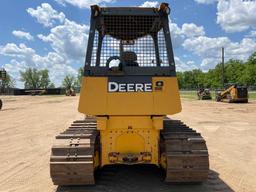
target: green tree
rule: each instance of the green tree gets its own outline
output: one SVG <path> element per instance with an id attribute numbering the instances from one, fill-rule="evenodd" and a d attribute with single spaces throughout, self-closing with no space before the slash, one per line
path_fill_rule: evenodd
<path id="1" fill-rule="evenodd" d="M 253 64 L 255 64 L 256 66 L 256 51 L 249 57 L 248 62 L 248 63 Z"/>
<path id="2" fill-rule="evenodd" d="M 7 72 L 6 77 L 7 78 L 0 80 L 1 84 L 1 87 L 6 88 L 11 88 L 15 87 L 15 81 Z"/>
<path id="3" fill-rule="evenodd" d="M 205 75 L 204 74 L 201 70 L 195 69 L 191 71 L 179 72 L 177 72 L 177 77 L 180 89 L 195 89 L 203 86 L 203 80 Z"/>
<path id="4" fill-rule="evenodd" d="M 179 87 L 180 89 L 184 89 L 184 84 L 185 84 L 183 76 L 183 73 L 181 72 L 177 72 L 176 74 L 178 82 Z"/>
<path id="5" fill-rule="evenodd" d="M 49 83 L 51 84 L 47 87 L 52 89 L 55 88 L 55 84 L 53 83 Z"/>
<path id="6" fill-rule="evenodd" d="M 24 82 L 24 87 L 27 89 L 35 89 L 44 88 L 48 88 L 51 82 L 50 81 L 49 76 L 48 72 L 49 73 L 47 69 L 42 70 L 38 70 L 34 68 L 29 68 L 24 72 L 20 72 L 21 77 L 21 81 Z"/>
<path id="7" fill-rule="evenodd" d="M 245 70 L 243 72 L 242 76 L 240 77 L 240 81 L 241 81 L 245 84 L 249 86 L 256 86 L 256 64 L 254 64 L 250 62 L 248 62 L 245 66 Z"/>
<path id="8" fill-rule="evenodd" d="M 221 64 L 217 64 L 215 68 L 216 69 L 210 69 L 205 75 L 204 81 L 205 81 L 204 83 L 205 87 L 212 88 L 221 88 L 222 86 L 222 73 Z"/>
<path id="9" fill-rule="evenodd" d="M 64 79 L 62 83 L 62 86 L 66 88 L 66 89 L 70 89 L 75 87 L 77 83 L 77 81 L 75 77 L 76 76 L 71 75 L 67 75 Z"/>
<path id="10" fill-rule="evenodd" d="M 242 77 L 246 66 L 245 65 L 242 61 L 238 60 L 229 60 L 229 61 L 225 63 L 225 73 L 226 83 L 235 83 L 242 84 L 244 83 L 242 79 L 240 78 Z"/>
<path id="11" fill-rule="evenodd" d="M 80 87 L 81 87 L 82 82 L 82 78 L 84 75 L 84 71 L 83 67 L 81 67 L 78 69 L 77 82 L 77 86 Z"/>
<path id="12" fill-rule="evenodd" d="M 27 88 L 31 88 L 34 89 L 39 88 L 39 82 L 40 78 L 38 73 L 37 70 L 37 69 L 28 68 L 25 72 L 20 72 L 21 77 L 21 81 L 24 82 L 24 86 L 27 90 Z"/>
<path id="13" fill-rule="evenodd" d="M 217 64 L 214 69 L 211 69 L 207 72 L 203 72 L 199 70 L 194 70 L 182 72 L 177 72 L 177 77 L 180 89 L 193 89 L 201 87 L 213 88 L 214 89 L 222 87 L 222 68 L 221 64 Z M 246 62 L 239 60 L 235 60 L 231 59 L 225 63 L 224 82 L 225 84 L 230 83 L 235 83 L 243 85 L 252 86 L 256 86 L 256 52 L 254 52 L 248 59 Z"/>
<path id="14" fill-rule="evenodd" d="M 39 87 L 42 88 L 47 88 L 49 87 L 51 82 L 49 78 L 49 71 L 46 69 L 42 70 L 37 72 L 39 72 L 40 79 L 40 83 Z"/>

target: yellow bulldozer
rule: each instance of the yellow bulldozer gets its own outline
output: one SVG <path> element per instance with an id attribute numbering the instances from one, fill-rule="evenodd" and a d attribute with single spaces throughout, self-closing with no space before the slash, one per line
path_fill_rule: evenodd
<path id="1" fill-rule="evenodd" d="M 209 161 L 206 143 L 201 134 L 190 128 L 180 121 L 171 119 L 167 115 L 178 114 L 181 110 L 181 104 L 175 68 L 174 58 L 170 34 L 168 15 L 170 14 L 170 9 L 167 3 L 162 3 L 159 8 L 126 7 L 100 7 L 96 5 L 91 7 L 91 19 L 83 79 L 78 110 L 87 116 L 84 120 L 75 120 L 68 129 L 56 136 L 55 142 L 51 150 L 50 165 L 50 172 L 52 180 L 55 185 L 88 185 L 95 184 L 94 171 L 105 166 L 119 164 L 131 165 L 138 164 L 149 164 L 157 166 L 166 172 L 165 182 L 181 183 L 202 182 L 208 178 Z"/>
<path id="2" fill-rule="evenodd" d="M 221 102 L 225 101 L 229 103 L 248 103 L 248 90 L 246 86 L 240 86 L 236 84 L 229 84 L 231 85 L 227 85 L 225 90 L 221 91 L 217 91 L 216 94 L 216 100 L 217 102 Z"/>

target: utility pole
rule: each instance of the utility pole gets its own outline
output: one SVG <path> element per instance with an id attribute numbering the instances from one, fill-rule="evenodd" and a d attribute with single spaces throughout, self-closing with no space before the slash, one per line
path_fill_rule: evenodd
<path id="1" fill-rule="evenodd" d="M 225 76 L 224 72 L 225 74 L 224 67 L 225 58 L 224 51 L 224 47 L 222 47 L 222 87 L 224 90 L 225 79 L 224 75 Z"/>

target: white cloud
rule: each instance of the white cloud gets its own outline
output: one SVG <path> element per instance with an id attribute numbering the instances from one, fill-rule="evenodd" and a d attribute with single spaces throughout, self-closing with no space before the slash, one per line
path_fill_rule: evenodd
<path id="1" fill-rule="evenodd" d="M 37 55 L 35 50 L 26 46 L 25 44 L 21 44 L 17 45 L 13 43 L 9 43 L 4 46 L 1 46 L 0 49 L 0 54 L 6 56 L 12 57 L 13 58 L 11 63 L 16 65 L 19 70 L 23 70 L 26 68 L 23 66 L 26 66 L 36 68 L 42 68 L 46 67 L 45 64 L 41 65 L 37 62 L 34 61 L 38 61 L 38 59 L 39 55 Z M 24 67 L 24 69 L 21 69 L 21 66 Z"/>
<path id="2" fill-rule="evenodd" d="M 194 61 L 190 61 L 186 62 L 182 61 L 179 57 L 175 56 L 175 62 L 177 71 L 183 72 L 184 71 L 192 70 L 198 68 L 194 63 Z"/>
<path id="3" fill-rule="evenodd" d="M 202 26 L 198 26 L 193 23 L 186 23 L 182 25 L 182 30 L 183 34 L 184 34 L 188 37 L 194 37 L 201 36 L 205 35 L 204 27 Z"/>
<path id="4" fill-rule="evenodd" d="M 177 24 L 170 21 L 169 26 L 170 28 L 173 45 L 174 48 L 179 48 L 177 47 L 181 46 L 185 39 L 195 37 L 201 36 L 205 34 L 204 27 L 202 26 L 197 26 L 196 24 L 192 23 L 184 23 L 181 28 Z"/>
<path id="5" fill-rule="evenodd" d="M 141 6 L 142 7 L 158 7 L 159 6 L 159 2 L 157 1 L 148 1 L 144 2 Z"/>
<path id="6" fill-rule="evenodd" d="M 220 59 L 216 58 L 204 58 L 201 63 L 201 67 L 204 69 L 206 69 L 213 68 L 216 64 L 220 63 Z"/>
<path id="7" fill-rule="evenodd" d="M 38 23 L 42 24 L 46 27 L 52 27 L 56 22 L 57 21 L 61 23 L 63 23 L 65 19 L 65 17 L 64 13 L 60 12 L 59 14 L 56 10 L 54 10 L 50 4 L 46 3 L 42 3 L 40 7 L 39 5 L 36 9 L 30 8 L 28 8 L 27 11 L 31 16 L 36 18 L 38 22 Z"/>
<path id="8" fill-rule="evenodd" d="M 214 4 L 212 3 L 219 1 L 217 0 L 194 0 L 198 3 L 203 4 Z"/>
<path id="9" fill-rule="evenodd" d="M 196 63 L 193 61 L 188 61 L 187 64 L 190 65 L 194 65 Z"/>
<path id="10" fill-rule="evenodd" d="M 11 61 L 8 63 L 3 65 L 4 68 L 15 78 L 21 88 L 22 85 L 20 81 L 19 83 L 20 77 L 19 71 L 24 71 L 28 68 L 30 67 L 32 68 L 43 69 L 47 68 L 49 71 L 50 77 L 53 82 L 58 86 L 60 86 L 62 81 L 66 74 L 71 74 L 76 75 L 77 71 L 73 68 L 69 64 L 65 59 L 55 52 L 49 52 L 47 55 L 43 56 L 38 55 L 34 49 L 28 47 L 24 44 L 17 45 L 15 44 L 10 44 L 10 43 L 0 47 L 0 54 L 6 56 L 12 57 Z"/>
<path id="11" fill-rule="evenodd" d="M 212 57 L 216 56 L 216 48 L 220 48 L 229 44 L 230 44 L 230 40 L 227 37 L 211 38 L 205 36 L 201 36 L 199 37 L 190 39 L 186 39 L 183 44 L 184 48 L 190 51 L 195 53 L 200 56 L 207 57 Z"/>
<path id="12" fill-rule="evenodd" d="M 217 8 L 217 23 L 220 24 L 223 29 L 227 32 L 239 32 L 244 31 L 250 28 L 256 28 L 256 1 L 252 1 L 232 0 L 219 0 Z"/>
<path id="13" fill-rule="evenodd" d="M 92 5 L 103 3 L 110 3 L 116 1 L 114 0 L 55 0 L 55 1 L 64 6 L 67 4 L 68 4 L 81 8 L 88 8 Z"/>
<path id="14" fill-rule="evenodd" d="M 37 37 L 45 42 L 49 42 L 53 50 L 71 63 L 71 62 L 75 60 L 75 61 L 82 62 L 85 56 L 85 50 L 87 46 L 86 45 L 87 43 L 89 26 L 76 23 L 76 22 L 65 19 L 64 25 L 60 25 L 55 27 L 50 30 L 50 34 L 46 36 L 39 34 Z"/>
<path id="15" fill-rule="evenodd" d="M 46 35 L 40 34 L 36 36 L 44 42 L 49 43 L 53 51 L 51 51 L 44 55 L 37 54 L 35 50 L 26 46 L 25 44 L 21 44 L 17 45 L 13 43 L 7 43 L 6 45 L 0 46 L 0 54 L 12 58 L 10 62 L 5 64 L 4 66 L 9 73 L 13 76 L 17 77 L 18 86 L 20 85 L 19 76 L 20 76 L 19 71 L 24 71 L 26 68 L 31 67 L 39 69 L 47 68 L 49 70 L 51 79 L 57 86 L 61 85 L 61 82 L 65 76 L 65 75 L 70 74 L 76 75 L 77 73 L 76 69 L 73 68 L 74 64 L 84 65 L 84 60 L 89 27 L 87 25 L 79 24 L 73 21 L 68 20 L 63 13 L 59 13 L 51 7 L 48 9 L 44 9 L 47 7 L 49 8 L 49 5 L 42 5 L 35 10 L 42 12 L 42 8 L 44 13 L 37 13 L 38 17 L 34 13 L 30 16 L 36 17 L 41 24 L 45 26 L 53 25 L 53 20 L 60 17 L 54 17 L 61 15 L 62 20 L 56 19 L 62 22 L 60 24 L 51 28 L 50 33 Z M 50 10 L 51 14 L 46 20 L 41 18 L 46 18 L 45 16 L 41 17 L 39 15 L 43 15 L 48 12 L 50 12 L 45 10 Z"/>
<path id="16" fill-rule="evenodd" d="M 0 55 L 11 57 L 11 61 L 3 66 L 14 76 L 19 77 L 19 72 L 29 67 L 34 67 L 40 69 L 49 68 L 51 80 L 58 85 L 59 85 L 66 74 L 76 74 L 76 70 L 72 66 L 79 63 L 81 67 L 84 62 L 89 26 L 77 23 L 66 18 L 64 13 L 56 11 L 48 3 L 43 3 L 35 9 L 31 8 L 27 9 L 27 11 L 32 17 L 36 18 L 39 23 L 46 27 L 50 27 L 50 30 L 48 34 L 38 34 L 37 37 L 50 45 L 52 50 L 48 53 L 44 55 L 37 54 L 35 50 L 26 46 L 25 44 L 18 44 L 9 43 L 3 46 L 0 46 Z M 174 48 L 182 47 L 187 50 L 202 58 L 201 67 L 206 70 L 216 65 L 221 60 L 220 55 L 220 48 L 224 46 L 225 47 L 227 59 L 232 58 L 245 60 L 256 48 L 256 43 L 250 38 L 245 38 L 240 42 L 232 42 L 229 38 L 225 37 L 210 38 L 205 36 L 204 26 L 198 26 L 193 23 L 184 23 L 181 27 L 170 21 L 170 29 Z M 176 56 L 175 59 L 178 72 L 194 69 L 200 67 L 191 60 L 185 62 Z M 55 0 L 64 5 L 67 3 L 82 8 L 87 8 L 91 2 L 99 3 L 104 1 L 81 1 L 77 0 L 73 1 L 69 0 Z M 142 4 L 142 6 L 158 6 L 158 1 L 147 1 Z M 252 30 L 248 37 L 256 36 L 256 32 Z M 106 2 L 111 2 L 111 0 L 107 0 Z M 27 38 L 24 34 L 23 38 Z"/>
<path id="17" fill-rule="evenodd" d="M 245 37 L 249 37 L 256 38 L 256 31 L 250 31 L 250 33 Z"/>
<path id="18" fill-rule="evenodd" d="M 225 51 L 226 59 L 234 59 L 245 60 L 255 51 L 256 47 L 256 42 L 249 38 L 245 38 L 240 41 L 242 42 L 232 42 L 229 38 L 225 37 L 210 38 L 210 37 L 201 36 L 194 38 L 190 39 L 186 39 L 183 44 L 183 46 L 186 50 L 190 51 L 199 56 L 202 58 L 204 58 L 200 66 L 204 68 L 204 69 L 208 69 L 215 66 L 215 65 L 221 61 L 221 48 L 224 47 Z"/>
<path id="19" fill-rule="evenodd" d="M 182 45 L 183 42 L 185 38 L 184 32 L 183 34 L 182 30 L 176 23 L 170 22 L 169 25 L 172 41 L 173 47 L 176 48 L 177 48 Z"/>
<path id="20" fill-rule="evenodd" d="M 12 33 L 13 35 L 19 38 L 24 39 L 24 38 L 30 41 L 34 39 L 32 35 L 31 34 L 27 32 L 14 30 Z"/>
<path id="21" fill-rule="evenodd" d="M 217 24 L 218 24 L 227 32 L 239 32 L 247 30 L 251 28 L 255 29 L 256 27 L 256 1 L 252 0 L 194 0 L 198 3 L 205 4 L 213 4 L 214 2 L 218 2 L 217 5 Z"/>
<path id="22" fill-rule="evenodd" d="M 35 54 L 35 50 L 31 48 L 29 48 L 24 44 L 23 43 L 18 46 L 15 44 L 13 43 L 9 43 L 4 46 L 0 46 L 0 54 L 7 56 L 23 58 L 28 58 L 32 55 Z"/>

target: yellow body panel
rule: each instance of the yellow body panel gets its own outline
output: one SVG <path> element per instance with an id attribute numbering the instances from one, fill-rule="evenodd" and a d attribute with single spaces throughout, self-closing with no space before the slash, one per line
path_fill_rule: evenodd
<path id="1" fill-rule="evenodd" d="M 107 90 L 106 86 L 107 82 L 107 78 L 84 77 L 83 80 L 82 84 L 82 88 L 80 94 L 79 106 L 78 111 L 85 114 L 92 115 L 102 115 L 106 114 L 107 108 Z"/>
<path id="2" fill-rule="evenodd" d="M 84 77 L 80 95 L 79 112 L 90 115 L 96 116 L 97 120 L 97 128 L 100 132 L 101 151 L 100 156 L 100 166 L 111 164 L 122 163 L 126 164 L 141 163 L 160 165 L 159 143 L 160 131 L 163 127 L 163 118 L 168 114 L 174 114 L 181 111 L 181 105 L 177 81 L 176 77 L 152 77 L 152 92 L 108 92 L 108 77 Z M 159 88 L 156 82 L 160 81 L 163 82 L 163 86 Z"/>
<path id="3" fill-rule="evenodd" d="M 164 115 L 168 114 L 169 115 L 179 113 L 181 110 L 181 105 L 178 87 L 177 78 L 175 77 L 152 77 L 153 91 L 151 92 L 137 92 L 119 93 L 121 92 L 113 93 L 108 93 L 107 89 L 108 79 L 107 77 L 84 77 L 82 85 L 81 94 L 80 92 L 79 112 L 86 114 L 98 116 L 96 115 Z M 164 85 L 162 90 L 156 90 L 155 82 L 162 81 Z"/>
<path id="4" fill-rule="evenodd" d="M 238 95 L 237 90 L 238 89 L 234 88 L 232 90 L 231 88 L 230 94 L 233 100 L 234 98 L 234 100 L 237 99 Z"/>
<path id="5" fill-rule="evenodd" d="M 136 163 L 141 163 L 154 164 L 159 165 L 158 149 L 159 135 L 160 130 L 155 128 L 153 123 L 154 119 L 149 116 L 137 116 L 139 117 L 131 116 L 112 116 L 105 120 L 107 126 L 105 130 L 101 130 L 100 139 L 101 137 L 101 167 L 108 164 L 119 163 L 130 163 L 128 162 L 123 162 L 121 158 L 131 154 L 138 157 L 139 159 Z M 115 162 L 110 161 L 109 153 L 115 153 L 119 155 Z M 141 153 L 145 153 L 150 154 L 151 157 L 145 161 L 140 157 Z M 99 119 L 102 124 L 103 119 L 101 118 L 97 118 L 97 123 Z M 157 120 L 163 122 L 163 117 Z"/>
<path id="6" fill-rule="evenodd" d="M 153 80 L 153 84 L 154 86 L 157 81 L 163 81 L 164 83 L 163 90 L 161 91 L 157 91 L 153 88 L 153 90 L 155 90 L 153 93 L 154 101 L 153 100 L 154 110 L 152 114 L 172 115 L 173 114 L 179 113 L 181 110 L 181 103 L 180 98 L 178 85 L 177 78 L 175 77 L 169 77 L 165 78 L 161 77 L 154 77 Z"/>

